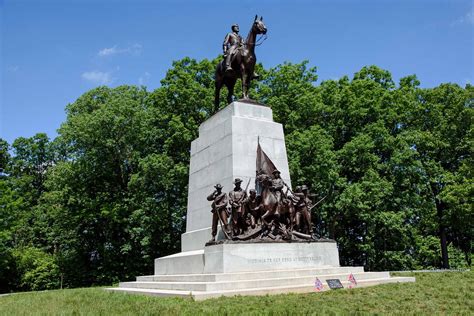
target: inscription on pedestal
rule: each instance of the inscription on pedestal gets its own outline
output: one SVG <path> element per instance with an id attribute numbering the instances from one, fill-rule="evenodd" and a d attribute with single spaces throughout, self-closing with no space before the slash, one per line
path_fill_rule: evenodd
<path id="1" fill-rule="evenodd" d="M 285 270 L 310 268 L 326 266 L 327 267 L 339 267 L 339 261 L 337 247 L 335 242 L 313 242 L 311 243 L 252 243 L 218 244 L 206 247 L 204 253 L 205 273 L 229 273 L 245 271 L 270 270 Z"/>
<path id="2" fill-rule="evenodd" d="M 321 262 L 322 258 L 319 256 L 303 256 L 301 257 L 285 257 L 263 258 L 255 258 L 247 259 L 247 263 L 250 264 L 273 263 L 280 263 L 301 262 L 312 262 L 317 263 Z"/>

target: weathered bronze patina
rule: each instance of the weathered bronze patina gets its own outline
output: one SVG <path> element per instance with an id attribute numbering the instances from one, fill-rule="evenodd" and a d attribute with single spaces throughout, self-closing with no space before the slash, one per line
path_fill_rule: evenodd
<path id="1" fill-rule="evenodd" d="M 257 58 L 255 54 L 256 38 L 258 34 L 267 34 L 267 28 L 263 22 L 263 18 L 256 15 L 253 23 L 245 42 L 239 34 L 239 26 L 236 24 L 232 25 L 232 32 L 227 34 L 224 40 L 223 47 L 224 60 L 218 64 L 215 75 L 215 106 L 214 111 L 217 112 L 219 108 L 220 92 L 221 88 L 225 85 L 228 90 L 227 101 L 230 105 L 234 92 L 234 88 L 236 81 L 240 78 L 242 82 L 242 99 L 246 100 L 250 100 L 249 95 L 249 89 L 251 80 L 258 77 L 254 71 Z"/>
<path id="2" fill-rule="evenodd" d="M 226 194 L 221 192 L 222 188 L 219 184 L 215 186 L 216 190 L 206 199 L 213 201 L 212 208 L 213 215 L 212 224 L 212 237 L 210 244 L 215 243 L 215 238 L 217 231 L 217 223 L 220 219 L 226 240 L 238 241 L 285 241 L 311 240 L 315 239 L 311 217 L 311 209 L 323 201 L 324 197 L 314 205 L 311 199 L 312 195 L 306 185 L 297 186 L 294 193 L 280 176 L 280 173 L 258 143 L 257 151 L 255 189 L 251 189 L 247 195 L 248 183 L 245 189 L 241 188 L 242 179 L 236 178 L 234 182 L 234 188 L 228 195 L 228 207 Z M 230 220 L 226 215 L 231 214 Z"/>
<path id="3" fill-rule="evenodd" d="M 214 185 L 215 190 L 207 197 L 207 201 L 213 201 L 211 205 L 211 211 L 213 215 L 212 218 L 212 236 L 211 241 L 215 241 L 215 238 L 217 234 L 217 230 L 218 222 L 220 222 L 222 226 L 226 238 L 230 238 L 228 226 L 228 218 L 226 209 L 227 205 L 227 194 L 221 191 L 223 187 L 219 184 Z"/>
<path id="4" fill-rule="evenodd" d="M 229 194 L 229 204 L 231 209 L 232 223 L 232 231 L 234 236 L 237 236 L 245 230 L 245 213 L 244 202 L 247 196 L 247 192 L 241 188 L 242 179 L 236 178 L 234 182 L 235 187 Z"/>

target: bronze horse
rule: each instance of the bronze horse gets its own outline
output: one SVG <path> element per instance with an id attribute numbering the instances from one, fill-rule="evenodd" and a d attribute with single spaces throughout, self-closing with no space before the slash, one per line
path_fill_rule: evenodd
<path id="1" fill-rule="evenodd" d="M 234 71 L 225 73 L 225 68 L 224 61 L 222 61 L 218 64 L 215 75 L 215 93 L 214 112 L 218 111 L 219 107 L 220 91 L 224 84 L 228 90 L 227 101 L 229 105 L 232 101 L 235 83 L 239 77 L 242 82 L 242 99 L 249 99 L 248 92 L 254 71 L 256 60 L 255 50 L 257 34 L 266 34 L 267 29 L 263 22 L 263 17 L 258 18 L 257 14 L 245 42 L 238 50 L 232 61 L 231 66 Z"/>
<path id="2" fill-rule="evenodd" d="M 280 204 L 275 195 L 271 189 L 272 182 L 271 177 L 267 176 L 262 176 L 260 177 L 262 188 L 261 196 L 264 213 L 261 217 L 262 223 L 267 226 L 271 226 L 272 221 L 276 220 L 277 222 L 287 224 L 290 231 L 292 231 L 295 219 L 295 211 L 292 203 L 288 200 L 284 203 Z"/>

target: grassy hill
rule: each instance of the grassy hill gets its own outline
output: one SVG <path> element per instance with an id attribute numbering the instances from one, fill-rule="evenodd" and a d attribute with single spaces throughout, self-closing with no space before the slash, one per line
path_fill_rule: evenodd
<path id="1" fill-rule="evenodd" d="M 0 297 L 0 315 L 197 315 L 205 314 L 216 315 L 269 314 L 273 315 L 304 314 L 359 314 L 372 313 L 395 314 L 445 314 L 466 315 L 474 313 L 474 272 L 456 272 L 403 274 L 417 277 L 416 283 L 389 284 L 366 288 L 358 288 L 347 290 L 338 290 L 319 293 L 279 295 L 272 296 L 219 298 L 196 302 L 190 299 L 163 298 L 107 292 L 100 288 L 89 288 L 23 293 Z"/>

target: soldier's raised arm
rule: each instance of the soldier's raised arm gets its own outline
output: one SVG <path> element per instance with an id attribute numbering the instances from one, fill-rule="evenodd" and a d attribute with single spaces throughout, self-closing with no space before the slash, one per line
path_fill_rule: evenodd
<path id="1" fill-rule="evenodd" d="M 209 201 L 213 201 L 215 198 L 217 192 L 215 189 L 208 197 L 207 195 L 207 200 Z"/>

